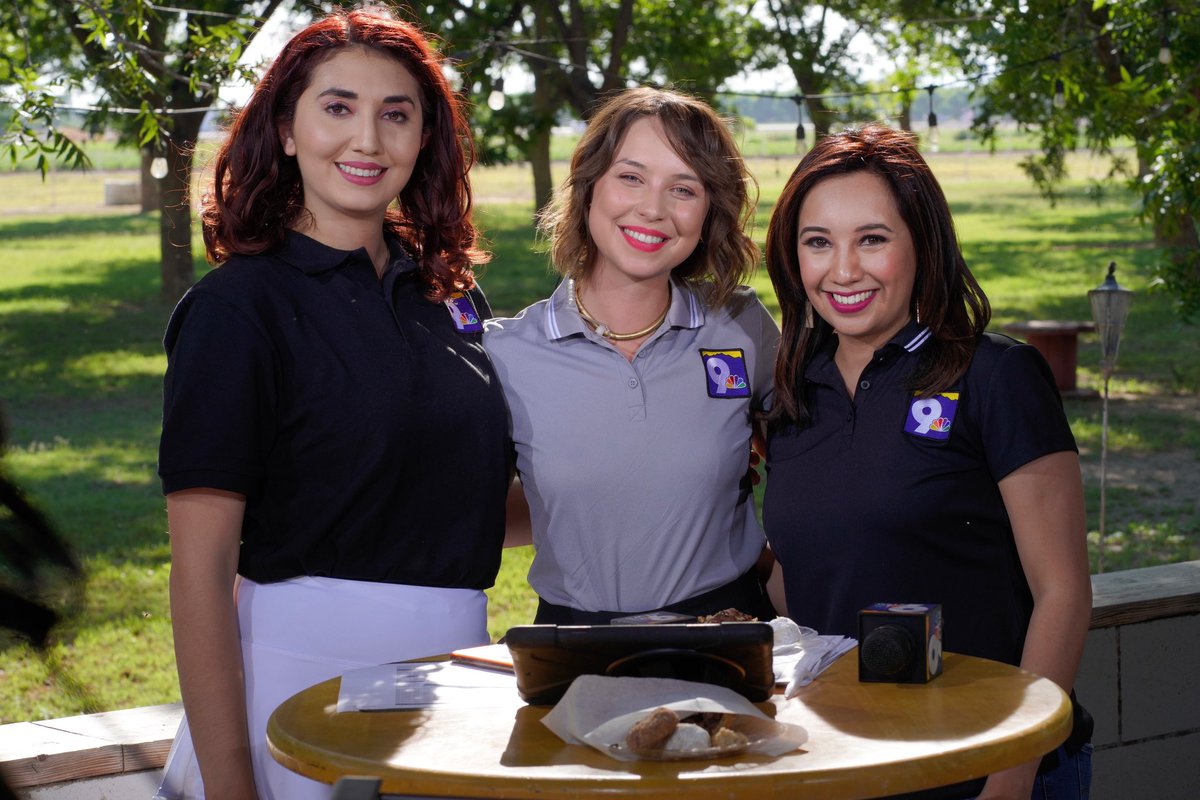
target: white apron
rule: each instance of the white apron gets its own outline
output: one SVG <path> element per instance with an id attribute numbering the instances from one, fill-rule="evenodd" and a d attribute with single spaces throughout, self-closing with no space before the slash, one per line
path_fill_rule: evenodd
<path id="1" fill-rule="evenodd" d="M 458 648 L 488 643 L 486 624 L 487 600 L 483 591 L 405 585 L 326 578 L 304 577 L 276 583 L 260 584 L 242 578 L 238 589 L 237 608 L 244 666 L 252 763 L 258 794 L 264 800 L 329 800 L 332 786 L 302 777 L 278 764 L 268 752 L 265 735 L 268 717 L 281 702 L 307 687 L 353 669 L 449 652 Z M 185 715 L 168 756 L 156 800 L 199 800 L 205 796 Z"/>

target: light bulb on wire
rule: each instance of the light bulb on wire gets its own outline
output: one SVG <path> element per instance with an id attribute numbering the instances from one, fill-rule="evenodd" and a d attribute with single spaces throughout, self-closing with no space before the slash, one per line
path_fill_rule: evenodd
<path id="1" fill-rule="evenodd" d="M 163 156 L 158 156 L 152 159 L 149 170 L 151 176 L 156 179 L 160 180 L 166 177 L 168 170 L 167 160 Z"/>
<path id="2" fill-rule="evenodd" d="M 798 96 L 792 98 L 796 105 L 798 117 L 798 121 L 796 129 L 796 154 L 803 153 L 806 149 L 806 129 L 803 121 L 802 110 L 803 98 Z"/>
<path id="3" fill-rule="evenodd" d="M 937 116 L 934 110 L 933 98 L 935 87 L 931 86 L 927 88 L 929 100 L 929 111 L 927 119 L 928 127 L 928 138 L 929 148 L 931 152 L 938 152 L 940 145 L 940 136 Z"/>
<path id="4" fill-rule="evenodd" d="M 1053 104 L 1055 108 L 1062 109 L 1066 107 L 1065 88 L 1064 83 L 1062 79 L 1056 79 L 1054 86 Z"/>
<path id="5" fill-rule="evenodd" d="M 1165 37 L 1158 53 L 1158 61 L 1164 65 L 1169 65 L 1172 61 L 1172 52 Z"/>
<path id="6" fill-rule="evenodd" d="M 500 111 L 504 107 L 506 99 L 503 90 L 503 78 L 498 78 L 495 83 L 494 86 L 487 99 L 487 105 L 493 111 Z"/>

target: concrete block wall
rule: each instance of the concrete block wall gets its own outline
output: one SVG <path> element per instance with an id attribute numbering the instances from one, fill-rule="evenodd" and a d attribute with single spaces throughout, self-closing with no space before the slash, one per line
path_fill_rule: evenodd
<path id="1" fill-rule="evenodd" d="M 1093 620 L 1076 684 L 1077 696 L 1095 718 L 1092 800 L 1127 800 L 1132 797 L 1159 800 L 1195 800 L 1200 797 L 1200 561 L 1093 576 Z"/>

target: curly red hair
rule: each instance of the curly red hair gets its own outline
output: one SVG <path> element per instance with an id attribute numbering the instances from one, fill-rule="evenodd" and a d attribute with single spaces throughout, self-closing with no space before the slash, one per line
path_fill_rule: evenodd
<path id="1" fill-rule="evenodd" d="M 425 127 L 429 134 L 410 179 L 385 217 L 385 229 L 399 239 L 418 262 L 430 299 L 441 300 L 454 291 L 474 287 L 474 266 L 486 262 L 489 256 L 478 247 L 478 233 L 472 221 L 472 197 L 467 173 L 474 160 L 470 131 L 461 105 L 442 71 L 443 60 L 416 25 L 393 18 L 382 10 L 342 10 L 335 11 L 296 34 L 283 48 L 229 128 L 228 137 L 215 155 L 213 189 L 203 198 L 201 215 L 207 259 L 218 266 L 234 254 L 258 254 L 278 247 L 291 227 L 305 214 L 302 178 L 295 159 L 285 154 L 278 129 L 293 119 L 298 98 L 305 91 L 317 66 L 341 50 L 351 47 L 366 47 L 397 59 L 416 79 L 420 87 Z"/>

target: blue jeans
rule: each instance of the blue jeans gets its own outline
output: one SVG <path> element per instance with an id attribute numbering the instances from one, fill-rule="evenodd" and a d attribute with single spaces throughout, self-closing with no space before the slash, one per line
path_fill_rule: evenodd
<path id="1" fill-rule="evenodd" d="M 1037 776 L 1034 784 L 1031 800 L 1088 800 L 1090 793 L 1090 785 L 1092 774 L 1092 757 L 1093 747 L 1091 743 L 1086 743 L 1075 753 L 1069 753 L 1061 746 L 1057 751 L 1059 762 L 1058 767 L 1046 773 Z"/>
<path id="2" fill-rule="evenodd" d="M 1036 776 L 1030 800 L 1089 800 L 1092 771 L 1092 743 L 1085 743 L 1079 750 L 1072 754 L 1063 747 L 1059 747 L 1056 752 L 1059 760 L 1057 767 L 1047 772 Z"/>

